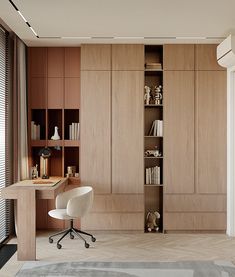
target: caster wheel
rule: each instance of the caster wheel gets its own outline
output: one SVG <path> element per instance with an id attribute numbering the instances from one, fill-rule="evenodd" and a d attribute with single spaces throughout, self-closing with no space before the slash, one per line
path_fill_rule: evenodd
<path id="1" fill-rule="evenodd" d="M 87 243 L 85 243 L 85 247 L 88 248 L 89 248 L 90 245 Z"/>
<path id="2" fill-rule="evenodd" d="M 60 249 L 62 248 L 62 245 L 61 244 L 57 244 L 57 248 Z"/>
<path id="3" fill-rule="evenodd" d="M 92 242 L 95 242 L 97 240 L 95 239 L 97 238 L 93 237 L 91 238 Z"/>
<path id="4" fill-rule="evenodd" d="M 70 239 L 74 239 L 74 235 L 70 234 Z"/>
<path id="5" fill-rule="evenodd" d="M 49 238 L 49 243 L 53 243 L 53 239 L 51 238 Z"/>

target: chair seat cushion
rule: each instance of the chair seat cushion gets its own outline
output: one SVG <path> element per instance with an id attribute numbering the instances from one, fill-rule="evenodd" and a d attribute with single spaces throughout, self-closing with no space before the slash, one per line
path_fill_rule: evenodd
<path id="1" fill-rule="evenodd" d="M 51 210 L 47 213 L 52 217 L 58 219 L 67 220 L 65 219 L 70 220 L 75 218 L 70 216 L 69 216 L 66 211 L 66 209 L 53 209 L 55 210 Z"/>

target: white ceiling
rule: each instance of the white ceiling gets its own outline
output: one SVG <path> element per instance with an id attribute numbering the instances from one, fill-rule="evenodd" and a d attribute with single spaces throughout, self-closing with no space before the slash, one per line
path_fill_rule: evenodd
<path id="1" fill-rule="evenodd" d="M 235 33 L 235 0 L 13 0 L 14 3 L 36 32 L 40 38 L 35 36 L 8 0 L 0 0 L 0 17 L 28 46 L 74 46 L 83 43 L 128 43 L 128 42 L 149 44 L 197 42 L 204 43 L 214 43 L 219 42 L 225 37 L 231 33 Z M 98 37 L 131 37 L 133 38 L 113 39 L 103 39 Z M 80 37 L 63 39 L 44 37 Z M 140 37 L 158 37 L 155 39 L 144 39 Z M 92 39 L 86 39 L 81 37 L 97 37 Z M 197 37 L 208 37 L 206 41 Z M 174 37 L 182 37 L 176 41 Z"/>

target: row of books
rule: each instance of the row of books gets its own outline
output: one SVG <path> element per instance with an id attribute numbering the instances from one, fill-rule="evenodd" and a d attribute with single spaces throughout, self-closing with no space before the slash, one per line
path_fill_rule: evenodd
<path id="1" fill-rule="evenodd" d="M 162 70 L 162 64 L 160 63 L 146 63 L 145 66 L 146 69 L 149 70 Z"/>
<path id="2" fill-rule="evenodd" d="M 150 168 L 146 168 L 146 184 L 154 184 L 159 185 L 162 183 L 160 183 L 161 178 L 160 174 L 161 176 L 160 167 L 158 166 L 157 166 Z"/>
<path id="3" fill-rule="evenodd" d="M 70 125 L 69 126 L 69 140 L 79 140 L 80 134 L 80 128 L 79 123 L 75 122 Z"/>
<path id="4" fill-rule="evenodd" d="M 163 120 L 154 120 L 151 127 L 149 132 L 149 136 L 163 136 Z"/>
<path id="5" fill-rule="evenodd" d="M 31 121 L 31 140 L 40 140 L 40 125 L 36 125 L 34 121 Z"/>

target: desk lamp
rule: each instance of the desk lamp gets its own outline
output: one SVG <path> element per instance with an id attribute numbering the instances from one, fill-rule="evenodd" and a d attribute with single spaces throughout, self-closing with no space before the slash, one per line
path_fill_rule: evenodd
<path id="1" fill-rule="evenodd" d="M 47 174 L 47 168 L 48 162 L 47 164 L 48 159 L 51 155 L 51 150 L 49 148 L 45 147 L 43 148 L 39 151 L 39 155 L 42 159 L 40 159 L 40 163 L 41 161 L 42 160 L 43 166 L 42 179 L 49 179 L 49 176 Z M 41 166 L 40 167 L 41 169 Z"/>

